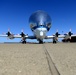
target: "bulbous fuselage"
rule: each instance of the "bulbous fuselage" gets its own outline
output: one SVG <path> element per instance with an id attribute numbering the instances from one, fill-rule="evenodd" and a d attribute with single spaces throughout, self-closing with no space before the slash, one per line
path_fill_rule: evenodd
<path id="1" fill-rule="evenodd" d="M 39 27 L 43 26 L 45 29 L 46 27 L 48 32 L 51 27 L 51 20 L 50 16 L 45 12 L 40 10 L 35 12 L 30 16 L 29 20 L 30 26 L 30 27 L 32 31 Z"/>

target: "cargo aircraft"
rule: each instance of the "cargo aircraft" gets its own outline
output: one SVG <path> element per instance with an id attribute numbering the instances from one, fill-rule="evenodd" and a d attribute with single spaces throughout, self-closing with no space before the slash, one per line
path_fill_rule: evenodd
<path id="1" fill-rule="evenodd" d="M 1 34 L 0 37 L 8 37 L 9 39 L 20 38 L 21 38 L 21 41 L 22 43 L 26 43 L 26 39 L 36 39 L 40 42 L 38 43 L 43 43 L 43 39 L 53 39 L 53 43 L 56 43 L 58 40 L 58 38 L 62 38 L 69 39 L 70 41 L 71 37 L 76 36 L 75 34 L 71 33 L 71 28 L 70 31 L 66 34 L 64 34 L 62 35 L 58 33 L 58 29 L 55 34 L 50 36 L 46 36 L 46 33 L 50 30 L 51 26 L 51 19 L 49 15 L 45 12 L 41 10 L 39 10 L 35 12 L 30 16 L 29 21 L 29 23 L 31 30 L 34 34 L 33 36 L 30 36 L 24 33 L 22 29 L 22 31 L 21 34 L 16 34 L 16 35 L 11 33 L 9 29 L 8 32 L 5 34 Z"/>

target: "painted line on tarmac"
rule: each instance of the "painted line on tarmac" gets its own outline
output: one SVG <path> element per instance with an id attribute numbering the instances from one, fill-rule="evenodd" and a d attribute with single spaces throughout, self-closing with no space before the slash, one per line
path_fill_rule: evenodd
<path id="1" fill-rule="evenodd" d="M 60 74 L 55 65 L 54 62 L 53 62 L 51 57 L 44 44 L 43 45 L 43 46 L 46 57 L 48 65 L 51 75 L 60 75 Z"/>

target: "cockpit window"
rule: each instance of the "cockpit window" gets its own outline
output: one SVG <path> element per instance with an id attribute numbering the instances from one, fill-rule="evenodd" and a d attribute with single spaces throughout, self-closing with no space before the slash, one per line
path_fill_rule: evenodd
<path id="1" fill-rule="evenodd" d="M 46 25 L 49 29 L 51 27 L 51 23 L 47 23 Z"/>
<path id="2" fill-rule="evenodd" d="M 31 23 L 30 26 L 32 28 L 36 27 L 38 25 L 35 23 Z"/>

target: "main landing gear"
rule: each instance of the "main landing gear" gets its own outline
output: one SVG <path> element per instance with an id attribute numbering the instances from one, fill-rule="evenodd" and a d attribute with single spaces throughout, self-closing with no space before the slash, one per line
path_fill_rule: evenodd
<path id="1" fill-rule="evenodd" d="M 58 43 L 54 40 L 53 43 L 54 44 Z"/>
<path id="2" fill-rule="evenodd" d="M 25 37 L 22 37 L 22 41 L 21 39 L 22 43 L 22 44 L 26 44 L 26 40 Z"/>
<path id="3" fill-rule="evenodd" d="M 53 44 L 56 44 L 57 42 L 57 37 L 53 37 Z"/>
<path id="4" fill-rule="evenodd" d="M 26 44 L 26 43 L 25 39 L 23 42 L 22 40 L 22 44 Z"/>

